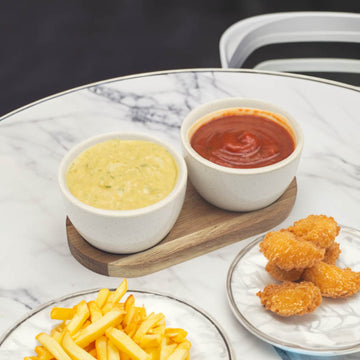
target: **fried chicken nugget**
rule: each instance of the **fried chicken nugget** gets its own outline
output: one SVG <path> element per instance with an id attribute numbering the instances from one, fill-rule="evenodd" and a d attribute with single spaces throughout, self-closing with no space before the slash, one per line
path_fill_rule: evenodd
<path id="1" fill-rule="evenodd" d="M 279 281 L 296 281 L 300 279 L 302 274 L 304 270 L 302 269 L 294 269 L 287 271 L 280 268 L 275 264 L 269 261 L 265 266 L 265 270 L 275 279 Z"/>
<path id="2" fill-rule="evenodd" d="M 324 258 L 325 250 L 318 247 L 312 243 L 307 241 L 298 240 L 294 234 L 288 231 L 276 231 L 267 233 L 263 240 L 259 245 L 261 251 L 267 259 L 280 268 L 287 271 L 294 269 L 302 269 L 313 266 Z"/>
<path id="3" fill-rule="evenodd" d="M 348 268 L 342 269 L 334 265 L 323 263 L 325 262 L 321 262 L 310 268 L 305 270 L 302 276 L 302 280 L 310 281 L 320 288 L 321 293 L 324 297 L 337 298 L 342 298 L 350 296 L 356 293 L 360 288 L 360 272 L 355 272 Z"/>
<path id="4" fill-rule="evenodd" d="M 301 315 L 312 312 L 322 303 L 322 297 L 319 288 L 314 285 L 313 283 L 304 281 L 299 283 L 289 282 L 287 281 L 282 284 L 271 284 L 266 286 L 263 291 L 259 291 L 256 295 L 260 298 L 261 304 L 265 306 L 265 308 L 281 316 L 286 317 L 294 315 Z"/>
<path id="5" fill-rule="evenodd" d="M 340 245 L 336 242 L 334 242 L 330 247 L 326 249 L 324 258 L 322 261 L 328 264 L 335 265 L 337 259 L 338 259 L 341 252 Z"/>
<path id="6" fill-rule="evenodd" d="M 287 230 L 293 233 L 297 236 L 309 241 L 322 248 L 326 248 L 330 247 L 333 243 L 340 230 L 340 228 L 336 222 L 333 217 L 329 217 L 325 215 L 310 215 L 303 219 L 297 221 L 291 226 Z"/>

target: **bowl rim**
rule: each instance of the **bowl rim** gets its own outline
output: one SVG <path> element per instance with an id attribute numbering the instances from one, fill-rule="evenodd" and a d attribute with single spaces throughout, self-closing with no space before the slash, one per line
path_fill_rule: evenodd
<path id="1" fill-rule="evenodd" d="M 187 167 L 184 159 L 175 148 L 165 141 L 156 136 L 138 132 L 126 132 L 117 131 L 99 134 L 88 138 L 80 142 L 69 149 L 62 159 L 58 168 L 58 184 L 62 193 L 66 200 L 85 211 L 94 215 L 99 215 L 105 217 L 134 217 L 149 214 L 165 206 L 171 202 L 186 188 L 187 180 Z M 136 209 L 124 210 L 114 210 L 97 208 L 82 202 L 73 195 L 68 188 L 66 183 L 65 176 L 70 165 L 74 159 L 84 151 L 90 147 L 97 144 L 112 139 L 137 140 L 142 140 L 156 143 L 165 148 L 174 159 L 177 165 L 178 171 L 176 182 L 174 187 L 170 193 L 164 198 L 157 202 L 151 205 Z"/>
<path id="2" fill-rule="evenodd" d="M 298 158 L 302 151 L 304 144 L 304 137 L 303 132 L 299 124 L 295 118 L 285 110 L 279 106 L 275 104 L 252 98 L 232 97 L 219 99 L 214 101 L 205 103 L 195 108 L 187 114 L 181 126 L 180 132 L 182 145 L 188 154 L 193 158 L 205 166 L 226 174 L 243 175 L 249 175 L 262 174 L 274 171 L 284 167 Z M 220 111 L 230 111 L 238 108 L 254 110 L 264 110 L 269 112 L 276 113 L 287 119 L 296 137 L 296 144 L 292 153 L 284 159 L 276 163 L 262 167 L 252 168 L 233 168 L 220 165 L 212 162 L 204 158 L 193 149 L 190 143 L 188 133 L 192 126 L 203 118 Z M 199 112 L 197 119 L 193 119 Z M 237 102 L 241 104 L 236 105 Z M 206 111 L 208 109 L 212 110 Z"/>

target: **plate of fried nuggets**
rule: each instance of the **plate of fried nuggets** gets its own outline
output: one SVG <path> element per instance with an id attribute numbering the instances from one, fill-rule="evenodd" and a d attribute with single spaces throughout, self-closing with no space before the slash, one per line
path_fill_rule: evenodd
<path id="1" fill-rule="evenodd" d="M 264 269 L 274 278 L 283 284 L 270 284 L 257 294 L 265 308 L 282 316 L 303 315 L 314 311 L 322 303 L 322 297 L 335 298 L 343 298 L 351 296 L 358 292 L 360 288 L 360 273 L 347 268 L 340 268 L 335 264 L 341 253 L 340 244 L 335 241 L 340 229 L 334 218 L 323 215 L 311 215 L 296 222 L 286 229 L 267 233 L 259 246 L 261 251 L 268 261 Z"/>
<path id="2" fill-rule="evenodd" d="M 235 258 L 229 269 L 227 280 L 227 292 L 230 306 L 235 316 L 246 329 L 264 341 L 283 349 L 303 354 L 328 356 L 349 354 L 360 351 L 360 342 L 357 334 L 360 332 L 360 295 L 355 293 L 359 290 L 358 275 L 360 268 L 360 231 L 346 226 L 340 226 L 335 223 L 335 237 L 328 248 L 318 251 L 310 247 L 300 247 L 303 252 L 297 256 L 282 249 L 276 249 L 275 244 L 263 243 L 267 234 L 259 236 L 242 249 Z M 265 244 L 275 259 L 281 254 L 292 256 L 297 264 L 313 265 L 307 268 L 299 266 L 284 270 L 265 257 L 263 252 L 259 251 L 261 243 Z M 262 293 L 263 301 L 270 301 L 268 307 L 273 306 L 273 311 L 266 307 L 256 295 Z M 286 312 L 281 317 L 275 308 L 280 301 L 280 311 Z M 322 290 L 312 282 L 315 277 L 322 286 Z M 290 259 L 281 259 L 280 264 L 290 263 Z M 314 254 L 312 259 L 307 259 L 310 254 Z M 329 282 L 324 281 L 329 274 Z M 289 232 L 289 228 L 280 231 Z M 308 273 L 305 281 L 305 269 Z M 314 277 L 309 281 L 310 274 Z M 296 314 L 306 316 L 291 316 Z M 349 267 L 348 271 L 342 271 Z"/>

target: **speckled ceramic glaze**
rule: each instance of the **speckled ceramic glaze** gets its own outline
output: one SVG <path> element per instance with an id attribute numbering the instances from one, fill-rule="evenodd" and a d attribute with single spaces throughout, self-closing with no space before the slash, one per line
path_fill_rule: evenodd
<path id="1" fill-rule="evenodd" d="M 231 307 L 239 321 L 252 333 L 265 341 L 284 349 L 301 353 L 315 355 L 336 355 L 352 353 L 360 351 L 360 293 L 344 299 L 323 298 L 322 304 L 312 313 L 301 316 L 296 316 L 285 318 L 279 316 L 267 310 L 262 306 L 256 293 L 261 290 L 268 284 L 277 282 L 266 272 L 265 267 L 267 260 L 259 250 L 258 244 L 264 237 L 260 237 L 243 249 L 235 259 L 229 271 L 227 289 Z M 349 267 L 355 271 L 360 271 L 360 231 L 347 227 L 342 226 L 336 241 L 340 243 L 341 253 L 336 264 L 342 268 Z"/>

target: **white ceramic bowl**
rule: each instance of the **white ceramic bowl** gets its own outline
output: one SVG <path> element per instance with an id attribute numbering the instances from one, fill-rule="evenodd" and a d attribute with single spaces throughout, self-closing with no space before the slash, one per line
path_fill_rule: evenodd
<path id="1" fill-rule="evenodd" d="M 185 162 L 182 156 L 170 146 L 157 138 L 143 134 L 129 133 L 109 133 L 93 137 L 77 145 L 66 154 L 60 165 L 58 175 L 58 181 L 65 205 L 67 215 L 75 228 L 89 243 L 98 248 L 107 252 L 123 254 L 138 252 L 150 248 L 162 240 L 172 228 L 176 221 L 183 205 L 186 190 L 187 176 L 187 170 Z M 82 202 L 72 195 L 66 184 L 65 177 L 71 163 L 78 155 L 88 148 L 96 144 L 111 139 L 144 140 L 156 143 L 164 147 L 173 156 L 178 168 L 178 177 L 174 188 L 167 197 L 152 205 L 143 208 L 131 210 L 108 210 L 92 207 Z"/>
<path id="2" fill-rule="evenodd" d="M 204 104 L 190 112 L 185 118 L 181 127 L 181 140 L 190 180 L 195 188 L 204 199 L 216 206 L 223 209 L 233 211 L 251 211 L 265 207 L 278 199 L 285 191 L 295 176 L 303 146 L 303 134 L 299 125 L 291 115 L 281 108 L 273 104 L 253 99 L 239 98 L 227 98 Z M 209 121 L 212 117 L 212 113 L 220 114 L 222 109 L 226 111 L 234 108 L 246 108 L 264 110 L 281 115 L 283 121 L 292 129 L 295 143 L 295 149 L 288 157 L 281 161 L 271 165 L 257 168 L 243 169 L 226 167 L 214 163 L 204 158 L 195 151 L 190 144 L 190 139 L 194 130 L 193 125 L 198 122 Z"/>

